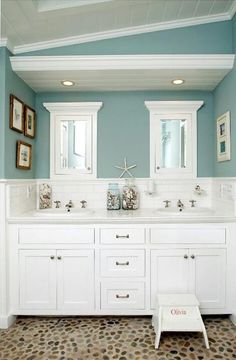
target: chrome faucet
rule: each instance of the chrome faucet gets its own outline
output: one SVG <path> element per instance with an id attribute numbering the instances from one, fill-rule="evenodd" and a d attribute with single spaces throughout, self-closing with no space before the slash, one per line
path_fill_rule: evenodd
<path id="1" fill-rule="evenodd" d="M 165 203 L 165 208 L 168 208 L 170 203 L 172 202 L 168 200 L 164 200 L 163 202 Z"/>
<path id="2" fill-rule="evenodd" d="M 87 202 L 88 201 L 83 200 L 81 202 L 80 200 L 81 206 L 81 208 L 86 208 Z"/>
<path id="3" fill-rule="evenodd" d="M 184 205 L 180 199 L 177 201 L 177 206 L 181 211 L 184 207 Z"/>
<path id="4" fill-rule="evenodd" d="M 53 202 L 56 204 L 55 207 L 56 208 L 60 208 L 61 203 L 62 202 L 57 200 Z"/>
<path id="5" fill-rule="evenodd" d="M 66 208 L 69 213 L 70 211 L 70 209 L 74 206 L 72 200 L 70 200 L 68 204 L 65 205 Z"/>

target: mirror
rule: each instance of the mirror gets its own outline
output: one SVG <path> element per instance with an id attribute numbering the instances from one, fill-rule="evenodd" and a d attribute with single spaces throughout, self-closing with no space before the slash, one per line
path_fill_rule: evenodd
<path id="1" fill-rule="evenodd" d="M 161 131 L 161 168 L 186 168 L 186 141 L 187 123 L 185 119 L 176 120 L 174 119 L 166 119 L 160 121 Z"/>
<path id="2" fill-rule="evenodd" d="M 85 170 L 85 169 L 89 170 L 88 158 L 87 153 L 87 147 L 89 139 L 87 139 L 88 129 L 88 121 L 84 120 L 65 120 L 60 122 L 61 132 L 61 142 L 60 161 L 60 165 L 61 169 L 72 169 Z"/>
<path id="3" fill-rule="evenodd" d="M 145 104 L 150 113 L 150 176 L 154 178 L 166 179 L 195 178 L 197 175 L 197 110 L 203 105 L 203 101 L 191 101 L 185 100 L 183 101 L 145 101 Z"/>
<path id="4" fill-rule="evenodd" d="M 60 102 L 56 103 L 43 103 L 44 107 L 50 112 L 50 179 L 65 179 L 65 175 L 69 179 L 92 179 L 96 178 L 97 158 L 97 114 L 102 106 L 102 102 Z"/>

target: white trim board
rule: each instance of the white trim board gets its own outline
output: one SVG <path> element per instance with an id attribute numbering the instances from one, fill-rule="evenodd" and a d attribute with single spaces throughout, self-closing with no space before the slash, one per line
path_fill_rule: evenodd
<path id="1" fill-rule="evenodd" d="M 232 69 L 233 67 L 235 56 L 234 54 L 211 54 L 207 55 L 203 54 L 193 54 L 161 55 L 93 55 L 87 56 L 83 55 L 67 56 L 27 56 L 11 57 L 10 59 L 13 71 L 39 71 L 74 70 L 97 70 L 144 69 Z"/>
<path id="2" fill-rule="evenodd" d="M 134 35 L 153 32 L 185 27 L 204 24 L 229 20 L 232 18 L 236 9 L 232 8 L 230 12 L 228 12 L 216 15 L 198 17 L 159 23 L 152 23 L 152 24 L 136 26 L 106 31 L 80 35 L 46 41 L 39 42 L 15 46 L 13 50 L 13 54 L 18 54 L 28 52 L 48 49 L 91 42 L 102 40 Z"/>

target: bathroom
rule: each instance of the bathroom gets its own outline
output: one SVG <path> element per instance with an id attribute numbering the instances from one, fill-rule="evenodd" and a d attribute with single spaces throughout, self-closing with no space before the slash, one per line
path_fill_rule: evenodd
<path id="1" fill-rule="evenodd" d="M 46 347 L 46 337 L 39 346 L 32 347 L 32 359 L 86 358 L 117 359 L 152 359 L 156 356 L 189 357 L 194 348 L 194 355 L 209 359 L 214 358 L 214 351 L 223 359 L 232 359 L 235 340 L 236 308 L 235 262 L 236 205 L 235 130 L 236 107 L 235 103 L 236 73 L 235 67 L 236 33 L 235 1 L 229 0 L 213 4 L 214 0 L 198 1 L 167 1 L 165 24 L 156 18 L 162 1 L 91 1 L 82 6 L 76 0 L 53 9 L 53 1 L 2 1 L 2 36 L 0 42 L 0 113 L 0 270 L 0 328 L 6 342 L 3 350 L 6 358 L 27 359 L 25 351 L 32 342 L 32 330 L 38 345 L 41 329 L 47 330 L 55 350 Z M 158 292 L 195 293 L 200 302 L 200 308 L 208 333 L 210 350 L 206 349 L 201 335 L 163 333 L 158 350 L 154 346 L 155 336 L 151 323 L 151 316 L 156 308 L 155 299 Z M 86 166 L 78 171 L 65 165 L 67 161 L 61 161 L 61 123 L 69 122 L 68 118 L 86 122 Z M 158 137 L 164 128 L 158 125 L 164 119 L 184 124 L 181 134 L 183 139 L 180 166 L 165 166 L 160 149 L 170 141 L 171 130 Z M 33 115 L 34 123 L 23 129 L 14 120 L 14 111 L 18 106 Z M 134 208 L 122 209 L 122 194 L 125 186 L 135 189 L 138 199 Z M 65 12 L 73 25 L 77 17 L 88 15 L 91 28 L 82 27 L 80 34 L 63 22 Z M 107 192 L 114 184 L 120 195 L 119 210 L 107 210 Z M 68 327 L 73 334 L 66 339 L 66 346 L 59 351 L 60 335 Z M 21 26 L 26 15 L 36 21 L 26 29 Z M 149 24 L 145 24 L 141 14 L 149 8 Z M 21 354 L 21 328 L 27 329 Z M 101 341 L 95 337 L 97 328 L 104 328 L 99 335 L 108 339 Z M 18 20 L 14 26 L 20 37 L 9 26 L 18 14 Z M 27 160 L 20 158 L 20 145 L 26 153 Z M 100 32 L 95 27 L 95 17 L 100 23 Z M 181 85 L 174 85 L 172 80 L 184 80 Z M 62 85 L 65 80 L 72 80 L 72 86 Z M 228 341 L 228 350 L 221 339 L 223 335 Z M 117 12 L 116 27 L 111 22 Z M 69 341 L 76 343 L 74 353 Z M 131 20 L 123 14 L 132 13 Z M 19 345 L 14 349 L 12 339 Z"/>

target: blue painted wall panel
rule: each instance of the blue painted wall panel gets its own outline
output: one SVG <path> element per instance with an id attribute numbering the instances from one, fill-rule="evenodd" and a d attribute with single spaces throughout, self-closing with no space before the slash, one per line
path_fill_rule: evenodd
<path id="1" fill-rule="evenodd" d="M 10 103 L 9 99 L 11 94 L 13 94 L 34 109 L 35 105 L 35 94 L 33 90 L 13 72 L 11 66 L 9 58 L 10 53 L 7 52 L 6 57 L 6 67 L 5 74 L 6 78 L 5 97 L 5 177 L 8 179 L 12 179 L 16 178 L 20 179 L 25 178 L 34 178 L 35 168 L 35 163 L 34 158 L 35 150 L 33 146 L 32 170 L 24 170 L 16 168 L 16 144 L 17 140 L 24 141 L 33 145 L 35 141 L 9 128 L 9 113 Z"/>
<path id="2" fill-rule="evenodd" d="M 235 61 L 234 68 L 226 77 L 217 87 L 214 92 L 214 148 L 215 152 L 213 162 L 214 160 L 214 176 L 218 177 L 231 176 L 236 176 L 236 63 Z M 218 163 L 216 160 L 216 119 L 228 110 L 230 111 L 231 119 L 231 160 Z M 233 41 L 232 43 L 236 55 L 236 15 L 233 19 L 232 36 Z"/>
<path id="3" fill-rule="evenodd" d="M 223 21 L 214 23 L 160 31 L 111 39 L 104 40 L 76 45 L 54 48 L 26 53 L 23 55 L 68 55 L 117 54 L 192 54 L 204 54 L 214 53 L 218 54 L 225 53 L 232 53 L 232 25 L 230 21 Z"/>
<path id="4" fill-rule="evenodd" d="M 113 167 L 122 163 L 125 156 L 130 164 L 137 164 L 137 168 L 132 171 L 135 177 L 149 177 L 149 112 L 144 105 L 144 101 L 149 100 L 204 100 L 205 104 L 203 108 L 199 110 L 198 115 L 198 176 L 213 176 L 213 166 L 212 159 L 214 150 L 212 133 L 214 132 L 213 121 L 213 97 L 211 93 L 207 92 L 182 92 L 115 92 L 93 93 L 46 93 L 38 94 L 36 100 L 36 108 L 38 116 L 38 136 L 36 142 L 35 160 L 36 162 L 36 178 L 48 178 L 50 166 L 49 161 L 49 134 L 50 132 L 49 113 L 43 106 L 43 102 L 78 101 L 102 101 L 104 105 L 98 114 L 98 177 L 102 178 L 119 177 L 120 171 Z"/>

